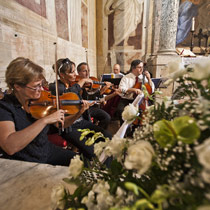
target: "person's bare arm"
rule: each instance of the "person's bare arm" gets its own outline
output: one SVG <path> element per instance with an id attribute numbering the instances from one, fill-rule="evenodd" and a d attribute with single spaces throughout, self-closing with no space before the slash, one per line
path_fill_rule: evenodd
<path id="1" fill-rule="evenodd" d="M 120 95 L 122 93 L 120 89 L 116 89 L 114 92 L 106 96 L 105 96 L 104 100 L 107 101 L 116 96 L 116 95 Z"/>
<path id="2" fill-rule="evenodd" d="M 51 124 L 56 122 L 60 122 L 63 123 L 63 120 L 60 120 L 63 118 L 64 112 L 63 110 L 60 110 L 56 112 L 43 118 L 36 121 L 34 123 L 27 127 L 22 130 L 18 131 L 15 130 L 15 125 L 13 121 L 1 121 L 0 124 L 0 146 L 8 155 L 12 155 L 21 150 L 29 144 L 43 129 L 47 124 Z"/>
<path id="3" fill-rule="evenodd" d="M 100 95 L 103 95 L 107 89 L 109 89 L 112 85 L 112 83 L 104 81 L 106 82 L 104 82 L 106 85 L 102 87 L 100 91 Z"/>
<path id="4" fill-rule="evenodd" d="M 148 71 L 144 71 L 146 72 L 144 73 L 147 79 L 150 86 L 152 87 L 152 82 L 150 74 Z"/>
<path id="5" fill-rule="evenodd" d="M 82 78 L 84 79 L 79 80 L 77 84 L 79 84 L 81 88 L 83 87 L 85 83 L 90 83 L 92 86 L 93 82 L 91 79 L 87 78 Z"/>
<path id="6" fill-rule="evenodd" d="M 133 93 L 137 95 L 142 93 L 143 92 L 139 89 L 135 88 L 130 88 L 126 91 L 126 95 L 127 94 Z"/>

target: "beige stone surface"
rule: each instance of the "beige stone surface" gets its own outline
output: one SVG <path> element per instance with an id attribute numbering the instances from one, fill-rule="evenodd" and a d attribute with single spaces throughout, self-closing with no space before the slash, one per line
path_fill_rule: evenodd
<path id="1" fill-rule="evenodd" d="M 50 199 L 52 188 L 60 183 L 66 184 L 62 180 L 63 178 L 68 177 L 68 167 L 59 166 L 55 166 L 44 164 L 33 163 L 22 161 L 8 160 L 0 158 L 0 210 L 8 210 L 12 209 L 19 210 L 51 210 L 51 199 Z M 73 186 L 69 186 L 69 190 L 72 191 L 76 188 Z"/>
<path id="2" fill-rule="evenodd" d="M 6 0 L 0 0 L 0 76 L 0 88 L 6 89 L 4 74 L 7 66 L 14 59 L 19 56 L 27 57 L 28 58 L 40 65 L 46 70 L 46 77 L 49 82 L 53 82 L 55 78 L 53 73 L 52 66 L 55 62 L 55 48 L 53 43 L 57 41 L 57 58 L 69 58 L 77 64 L 86 61 L 85 47 L 82 44 L 82 40 L 79 42 L 74 42 L 71 37 L 71 31 L 76 29 L 74 28 L 70 28 L 70 15 L 76 9 L 70 7 L 68 5 L 62 5 L 62 1 L 49 0 L 45 0 L 46 6 L 46 18 L 33 11 L 34 8 L 29 9 L 30 1 L 24 0 L 24 4 L 21 4 L 14 0 L 4 1 Z M 87 34 L 88 58 L 91 71 L 91 75 L 95 76 L 97 75 L 96 60 L 96 37 L 95 10 L 96 0 L 91 1 L 85 1 L 87 12 Z M 77 16 L 72 20 L 74 23 L 76 18 L 80 17 L 76 22 L 81 22 L 81 7 L 78 8 Z M 77 28 L 81 35 L 81 25 L 78 25 Z M 65 11 L 65 15 L 63 15 L 63 11 Z M 59 6 L 55 3 L 59 3 Z"/>

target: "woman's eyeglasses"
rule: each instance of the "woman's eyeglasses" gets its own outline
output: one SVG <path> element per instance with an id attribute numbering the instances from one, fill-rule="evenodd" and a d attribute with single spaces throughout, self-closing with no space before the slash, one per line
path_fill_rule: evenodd
<path id="1" fill-rule="evenodd" d="M 43 87 L 43 85 L 41 84 L 39 85 L 37 85 L 37 86 L 33 88 L 28 86 L 25 86 L 25 87 L 34 91 L 37 91 L 42 89 Z"/>

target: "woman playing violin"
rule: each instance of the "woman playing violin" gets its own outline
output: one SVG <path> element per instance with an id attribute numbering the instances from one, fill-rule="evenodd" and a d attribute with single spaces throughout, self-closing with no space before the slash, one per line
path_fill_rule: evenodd
<path id="1" fill-rule="evenodd" d="M 50 124 L 60 123 L 64 126 L 68 126 L 72 124 L 75 119 L 69 117 L 64 119 L 64 110 L 59 110 L 49 115 L 38 120 L 34 119 L 30 113 L 30 109 L 29 104 L 31 100 L 35 100 L 40 98 L 42 90 L 43 75 L 44 69 L 28 59 L 22 57 L 18 57 L 9 64 L 6 71 L 6 82 L 8 86 L 12 91 L 12 93 L 5 96 L 0 102 L 0 151 L 3 155 L 0 157 L 11 159 L 23 160 L 33 162 L 46 163 L 56 165 L 69 165 L 71 158 L 76 154 L 73 152 L 56 146 L 49 142 L 47 135 Z"/>
<path id="2" fill-rule="evenodd" d="M 80 141 L 79 139 L 82 133 L 77 130 L 80 129 L 84 129 L 88 128 L 97 132 L 101 132 L 103 133 L 105 137 L 107 137 L 111 138 L 111 134 L 105 130 L 98 126 L 97 126 L 90 122 L 90 116 L 88 110 L 85 111 L 84 110 L 82 116 L 77 119 L 71 126 L 62 133 L 62 136 L 68 141 L 69 141 L 80 150 L 80 152 L 84 154 L 87 158 L 91 159 L 94 155 L 94 147 L 92 146 L 87 146 L 85 145 L 85 141 Z M 87 83 L 92 83 L 92 80 L 88 78 L 84 78 L 79 80 L 78 83 L 73 84 L 76 78 L 76 75 L 75 64 L 67 58 L 68 59 L 59 59 L 57 62 L 57 66 L 58 72 L 60 79 L 58 82 L 58 88 L 59 94 L 68 93 L 68 92 L 72 92 L 76 93 L 79 97 L 81 100 L 82 98 L 80 94 L 82 89 L 81 88 Z M 52 94 L 55 95 L 55 83 L 50 83 L 49 88 Z M 87 101 L 83 100 L 83 102 L 87 105 L 87 109 L 88 108 L 94 104 Z"/>

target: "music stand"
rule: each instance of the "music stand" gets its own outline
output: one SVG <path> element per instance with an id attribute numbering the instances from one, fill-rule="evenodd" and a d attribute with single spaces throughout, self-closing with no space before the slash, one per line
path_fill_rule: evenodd
<path id="1" fill-rule="evenodd" d="M 102 74 L 101 82 L 107 81 L 112 83 L 113 84 L 118 86 L 120 82 L 122 77 L 113 77 L 118 75 L 110 74 L 104 74 L 103 76 Z"/>
<path id="2" fill-rule="evenodd" d="M 152 80 L 155 86 L 155 89 L 160 88 L 166 88 L 168 87 L 163 84 L 166 80 L 165 78 L 152 78 Z"/>

